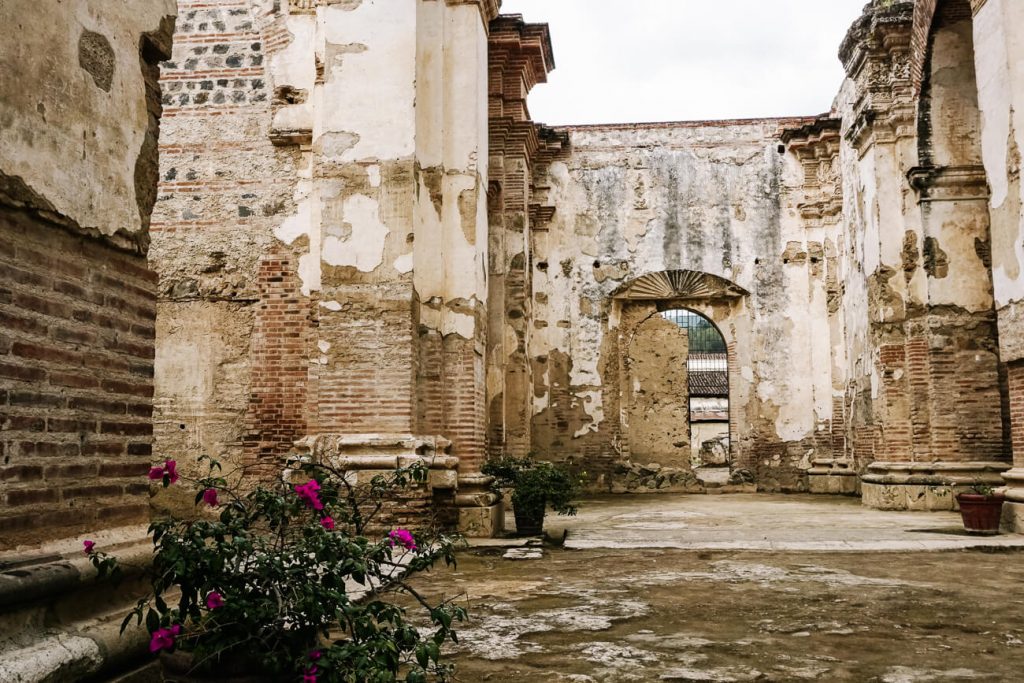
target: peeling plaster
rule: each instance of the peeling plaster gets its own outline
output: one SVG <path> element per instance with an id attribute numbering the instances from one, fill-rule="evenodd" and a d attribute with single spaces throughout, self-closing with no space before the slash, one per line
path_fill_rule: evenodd
<path id="1" fill-rule="evenodd" d="M 345 199 L 343 206 L 344 225 L 326 225 L 323 241 L 322 260 L 331 266 L 353 266 L 362 272 L 371 272 L 383 263 L 385 242 L 390 229 L 380 221 L 378 202 L 368 196 L 357 194 Z M 350 231 L 344 230 L 345 225 L 351 226 Z"/>

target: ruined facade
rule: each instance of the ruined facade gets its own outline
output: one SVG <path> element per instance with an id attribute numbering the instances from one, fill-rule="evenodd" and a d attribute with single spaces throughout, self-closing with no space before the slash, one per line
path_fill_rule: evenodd
<path id="1" fill-rule="evenodd" d="M 498 13 L 499 0 L 151 0 L 131 5 L 83 0 L 50 5 L 9 0 L 0 5 L 0 23 L 16 30 L 1 45 L 0 111 L 0 604 L 4 623 L 25 625 L 2 674 L 69 678 L 131 666 L 144 633 L 116 638 L 116 624 L 97 616 L 124 608 L 78 552 L 85 531 L 140 567 L 146 556 L 145 525 L 150 513 L 192 504 L 190 493 L 154 495 L 142 477 L 152 462 L 209 454 L 259 475 L 277 471 L 290 454 L 325 456 L 360 476 L 419 461 L 430 465 L 429 481 L 392 513 L 403 524 L 435 522 L 485 536 L 502 529 L 502 505 L 479 470 L 485 458 L 533 453 L 583 470 L 593 491 L 794 491 L 859 494 L 867 505 L 892 509 L 949 509 L 955 489 L 979 480 L 1005 488 L 1007 528 L 1024 528 L 1024 230 L 1019 152 L 1024 128 L 1024 5 L 1016 0 L 873 0 L 838 50 L 847 74 L 829 113 L 778 119 L 549 127 L 532 121 L 526 96 L 556 66 L 548 27 Z M 682 310 L 706 316 L 724 339 L 727 395 L 701 405 L 721 424 L 708 436 L 693 423 L 688 332 L 659 314 Z M 700 441 L 714 438 L 727 476 L 711 483 L 694 471 Z"/>
<path id="2" fill-rule="evenodd" d="M 204 453 L 273 468 L 294 448 L 332 450 L 358 470 L 426 457 L 437 472 L 426 500 L 457 508 L 463 527 L 490 534 L 501 522 L 478 466 L 485 456 L 537 454 L 585 469 L 594 491 L 705 489 L 692 470 L 686 396 L 657 398 L 685 381 L 684 334 L 656 344 L 683 376 L 644 371 L 644 333 L 660 310 L 687 309 L 705 315 L 723 333 L 728 355 L 728 487 L 861 494 L 868 505 L 890 508 L 949 508 L 957 484 L 1017 482 L 1011 467 L 1017 326 L 1014 286 L 1020 227 L 1013 100 L 1017 93 L 1015 7 L 1009 2 L 879 2 L 869 4 L 839 50 L 848 77 L 827 114 L 783 119 L 550 127 L 532 122 L 525 98 L 555 65 L 547 26 L 496 14 L 496 3 L 406 0 L 400 13 L 377 2 L 258 2 L 182 3 L 174 56 L 164 70 L 165 131 L 152 254 L 160 275 L 155 440 L 159 453 Z"/>

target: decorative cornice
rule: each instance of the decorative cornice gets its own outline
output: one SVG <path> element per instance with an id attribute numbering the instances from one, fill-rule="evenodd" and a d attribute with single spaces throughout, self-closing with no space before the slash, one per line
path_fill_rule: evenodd
<path id="1" fill-rule="evenodd" d="M 910 184 L 918 194 L 918 203 L 958 201 L 986 201 L 991 197 L 984 167 L 980 165 L 966 165 L 964 166 L 921 166 L 912 168 L 907 174 Z"/>
<path id="2" fill-rule="evenodd" d="M 840 132 L 841 120 L 822 115 L 811 123 L 799 127 L 784 130 L 781 139 L 802 164 L 804 171 L 803 189 L 805 201 L 797 205 L 802 218 L 814 224 L 839 215 L 842 209 L 842 186 L 839 168 Z"/>
<path id="3" fill-rule="evenodd" d="M 854 81 L 858 95 L 845 136 L 857 148 L 862 150 L 872 142 L 890 142 L 900 138 L 915 135 L 916 108 L 911 65 L 911 51 L 914 15 L 914 2 L 902 1 L 883 3 L 873 3 L 866 8 L 863 16 L 854 23 L 844 39 L 839 55 L 849 78 Z"/>

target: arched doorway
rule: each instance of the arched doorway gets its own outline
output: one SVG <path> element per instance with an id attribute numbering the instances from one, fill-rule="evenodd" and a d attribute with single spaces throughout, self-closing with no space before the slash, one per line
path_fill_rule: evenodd
<path id="1" fill-rule="evenodd" d="M 688 308 L 673 308 L 659 312 L 659 316 L 687 332 L 688 342 L 687 370 L 688 422 L 691 468 L 703 483 L 726 483 L 729 477 L 730 455 L 729 430 L 729 396 L 728 357 L 725 339 L 715 324 L 706 316 Z"/>
<path id="2" fill-rule="evenodd" d="M 748 292 L 722 277 L 693 271 L 663 271 L 644 275 L 623 285 L 613 294 L 608 326 L 617 331 L 615 368 L 620 378 L 618 398 L 619 450 L 626 473 L 626 489 L 631 490 L 634 475 L 638 489 L 699 491 L 729 483 L 739 475 L 747 477 L 749 466 L 744 458 L 744 433 L 749 443 L 750 423 L 737 418 L 750 409 L 752 378 L 738 371 L 753 346 L 736 340 L 748 340 L 752 327 L 744 303 Z"/>

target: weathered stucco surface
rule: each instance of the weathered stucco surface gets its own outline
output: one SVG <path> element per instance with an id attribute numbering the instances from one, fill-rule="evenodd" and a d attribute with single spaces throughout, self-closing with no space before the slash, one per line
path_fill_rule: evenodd
<path id="1" fill-rule="evenodd" d="M 179 46 L 164 76 L 169 114 L 154 253 L 168 324 L 160 324 L 160 368 L 194 352 L 203 371 L 157 373 L 158 443 L 272 464 L 305 435 L 435 434 L 451 440 L 462 478 L 461 506 L 483 502 L 478 466 L 484 455 L 533 453 L 579 466 L 596 490 L 697 488 L 689 463 L 655 444 L 693 441 L 681 412 L 653 411 L 641 434 L 634 429 L 629 340 L 646 318 L 673 305 L 699 311 L 719 326 L 728 348 L 730 482 L 762 489 L 857 493 L 866 482 L 869 503 L 887 507 L 940 505 L 927 490 L 980 477 L 996 483 L 1008 465 L 1014 383 L 1024 379 L 1017 315 L 1023 252 L 1017 172 L 1019 8 L 1006 0 L 870 2 L 839 50 L 847 75 L 830 113 L 802 118 L 550 128 L 531 121 L 526 95 L 555 66 L 548 29 L 516 15 L 495 18 L 495 3 L 420 0 L 275 3 L 240 0 L 215 6 L 196 0 L 183 6 Z"/>
<path id="2" fill-rule="evenodd" d="M 802 489 L 813 458 L 829 455 L 832 405 L 831 375 L 826 344 L 815 354 L 817 330 L 811 315 L 816 298 L 823 306 L 824 254 L 821 232 L 806 230 L 795 208 L 803 168 L 779 149 L 782 129 L 805 122 L 797 119 L 572 128 L 569 157 L 552 162 L 542 184 L 548 188 L 546 199 L 557 207 L 551 223 L 533 230 L 533 316 L 529 331 L 530 352 L 534 360 L 532 444 L 544 456 L 581 461 L 598 486 L 612 486 L 627 454 L 645 448 L 624 443 L 619 363 L 616 348 L 636 317 L 672 306 L 686 306 L 706 315 L 721 329 L 729 348 L 732 422 L 736 469 L 757 470 L 765 488 Z M 696 286 L 649 296 L 643 305 L 615 300 L 613 293 L 643 276 L 679 270 L 722 277 L 745 293 L 738 296 Z M 680 428 L 671 418 L 657 425 L 665 433 Z"/>
<path id="3" fill-rule="evenodd" d="M 110 12 L 105 0 L 50 3 L 43 26 L 36 21 L 38 4 L 29 0 L 5 0 L 0 7 L 0 22 L 11 34 L 0 46 L 0 71 L 6 75 L 0 83 L 0 148 L 4 149 L 3 188 L 21 201 L 46 210 L 89 234 L 117 235 L 128 244 L 144 239 L 152 207 L 146 196 L 152 191 L 147 165 L 152 160 L 145 150 L 152 112 L 147 108 L 144 64 L 140 57 L 140 43 L 147 34 L 167 34 L 160 39 L 166 42 L 176 13 L 174 0 L 149 0 L 137 4 L 131 12 Z M 141 175 L 142 189 L 136 185 Z"/>

